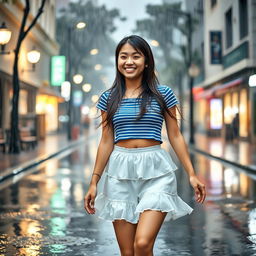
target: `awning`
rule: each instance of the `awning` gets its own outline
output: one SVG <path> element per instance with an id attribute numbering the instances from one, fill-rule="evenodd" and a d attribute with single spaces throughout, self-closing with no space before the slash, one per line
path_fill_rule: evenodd
<path id="1" fill-rule="evenodd" d="M 218 96 L 222 94 L 230 88 L 238 85 L 242 83 L 243 82 L 243 78 L 238 78 L 236 79 L 223 84 L 218 85 L 194 95 L 196 101 L 197 100 L 204 98 L 210 98 L 214 96 Z"/>
<path id="2" fill-rule="evenodd" d="M 39 90 L 39 94 L 43 94 L 56 97 L 61 101 L 65 101 L 65 98 L 61 96 L 61 93 L 57 91 L 52 89 L 53 88 L 47 87 L 40 87 Z"/>

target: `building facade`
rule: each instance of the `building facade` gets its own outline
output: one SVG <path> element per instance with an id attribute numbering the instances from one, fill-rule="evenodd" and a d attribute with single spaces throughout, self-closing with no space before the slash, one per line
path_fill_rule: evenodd
<path id="1" fill-rule="evenodd" d="M 37 23 L 30 31 L 22 44 L 19 57 L 19 68 L 20 90 L 19 104 L 20 126 L 24 126 L 37 131 L 39 137 L 43 137 L 48 133 L 57 131 L 58 127 L 58 109 L 59 103 L 63 100 L 58 91 L 52 88 L 50 82 L 50 64 L 51 56 L 57 55 L 59 51 L 59 47 L 55 39 L 55 0 L 47 0 L 45 5 L 44 10 Z M 0 54 L 0 128 L 9 130 L 10 126 L 10 120 L 12 93 L 12 80 L 14 56 L 14 50 L 16 46 L 25 3 L 25 1 L 17 1 L 14 3 L 6 4 L 0 3 L 0 23 L 5 22 L 6 26 L 12 33 L 11 39 L 6 46 L 6 51 L 10 51 L 10 54 Z M 32 70 L 32 64 L 27 61 L 27 53 L 33 49 L 35 49 L 40 52 L 40 60 L 36 65 L 34 70 Z M 42 1 L 31 1 L 30 12 L 28 18 L 27 25 L 31 23 L 37 12 Z"/>
<path id="2" fill-rule="evenodd" d="M 216 0 L 208 0 L 204 2 L 203 10 L 204 22 L 202 35 L 204 44 L 204 66 L 203 79 L 197 81 L 194 86 L 195 112 L 195 126 L 198 132 L 205 133 L 210 136 L 218 136 L 227 140 L 236 139 L 256 142 L 256 87 L 250 87 L 248 82 L 250 76 L 256 73 L 256 45 L 255 41 L 256 19 L 256 0 L 228 0 L 224 1 Z"/>

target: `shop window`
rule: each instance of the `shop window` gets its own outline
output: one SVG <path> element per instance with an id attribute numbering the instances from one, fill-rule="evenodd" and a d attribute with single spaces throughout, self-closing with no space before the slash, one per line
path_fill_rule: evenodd
<path id="1" fill-rule="evenodd" d="M 28 92 L 25 90 L 20 90 L 19 97 L 19 114 L 27 114 L 28 112 Z"/>
<path id="2" fill-rule="evenodd" d="M 248 7 L 247 0 L 239 0 L 239 19 L 240 35 L 240 39 L 241 39 L 248 35 Z"/>
<path id="3" fill-rule="evenodd" d="M 226 37 L 226 48 L 228 48 L 232 46 L 233 42 L 233 34 L 232 17 L 232 8 L 231 8 L 226 12 L 225 17 L 225 21 Z"/>
<path id="4" fill-rule="evenodd" d="M 231 124 L 231 123 L 233 119 L 233 115 L 231 101 L 231 97 L 230 93 L 227 93 L 224 97 L 224 123 L 227 124 Z"/>
<path id="5" fill-rule="evenodd" d="M 246 89 L 242 89 L 240 93 L 239 111 L 239 133 L 240 137 L 247 137 L 248 135 L 248 118 L 247 99 L 247 91 Z"/>
<path id="6" fill-rule="evenodd" d="M 58 102 L 57 98 L 51 96 L 45 95 L 37 95 L 36 100 L 36 113 L 39 114 L 45 114 L 46 130 L 48 132 L 56 131 L 58 127 Z"/>
<path id="7" fill-rule="evenodd" d="M 210 128 L 213 129 L 221 129 L 222 127 L 222 100 L 218 98 L 215 98 L 210 100 Z"/>
<path id="8" fill-rule="evenodd" d="M 232 112 L 234 118 L 235 116 L 239 111 L 238 98 L 238 92 L 234 92 L 232 95 Z"/>

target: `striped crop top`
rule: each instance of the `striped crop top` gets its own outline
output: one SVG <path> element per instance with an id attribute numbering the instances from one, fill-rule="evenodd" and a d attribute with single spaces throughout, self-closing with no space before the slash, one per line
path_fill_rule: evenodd
<path id="1" fill-rule="evenodd" d="M 161 112 L 160 106 L 156 99 L 152 99 L 150 107 L 147 106 L 147 110 L 140 120 L 136 120 L 136 118 L 140 112 L 140 104 L 141 98 L 126 98 L 121 100 L 122 101 L 113 117 L 113 123 L 115 140 L 114 143 L 116 143 L 120 140 L 131 139 L 152 139 L 158 141 L 162 144 L 161 135 L 163 120 L 163 116 Z M 158 90 L 163 97 L 168 108 L 170 108 L 179 103 L 176 97 L 171 88 L 165 85 L 157 85 Z M 99 109 L 107 112 L 107 100 L 109 96 L 110 92 L 106 91 L 101 94 L 98 102 L 96 107 Z"/>

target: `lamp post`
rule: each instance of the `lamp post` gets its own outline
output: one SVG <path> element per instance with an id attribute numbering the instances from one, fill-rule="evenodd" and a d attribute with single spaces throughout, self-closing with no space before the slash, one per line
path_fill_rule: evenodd
<path id="1" fill-rule="evenodd" d="M 68 66 L 67 75 L 67 81 L 69 81 L 71 85 L 70 90 L 70 96 L 68 108 L 68 117 L 69 115 L 68 124 L 68 129 L 67 134 L 68 140 L 72 140 L 72 133 L 73 115 L 73 89 L 71 75 L 71 51 L 72 37 L 72 33 L 73 29 L 78 29 L 80 30 L 85 28 L 86 27 L 86 23 L 84 22 L 78 22 L 75 27 L 71 26 L 68 27 L 67 40 L 68 44 L 67 53 Z"/>
<path id="2" fill-rule="evenodd" d="M 38 52 L 34 47 L 33 50 L 29 51 L 27 54 L 27 58 L 28 62 L 32 64 L 32 69 L 22 69 L 21 72 L 25 72 L 25 71 L 29 72 L 33 72 L 35 71 L 36 63 L 38 63 L 40 59 L 41 54 L 40 54 L 39 50 Z"/>
<path id="3" fill-rule="evenodd" d="M 12 32 L 6 27 L 5 22 L 3 22 L 0 28 L 0 40 L 1 50 L 0 54 L 10 54 L 10 51 L 6 52 L 5 50 L 5 46 L 10 40 Z"/>
<path id="4" fill-rule="evenodd" d="M 175 14 L 185 17 L 187 21 L 188 33 L 187 35 L 188 59 L 186 64 L 188 69 L 191 67 L 192 61 L 192 18 L 190 13 L 188 12 L 183 11 L 179 10 L 174 10 L 174 9 L 170 11 L 173 12 Z M 194 127 L 193 123 L 194 117 L 194 112 L 193 107 L 194 109 L 193 92 L 193 87 L 194 77 L 189 74 L 189 72 L 188 71 L 189 79 L 189 95 L 190 107 L 189 114 L 190 118 L 189 125 L 189 142 L 190 144 L 194 144 Z"/>

